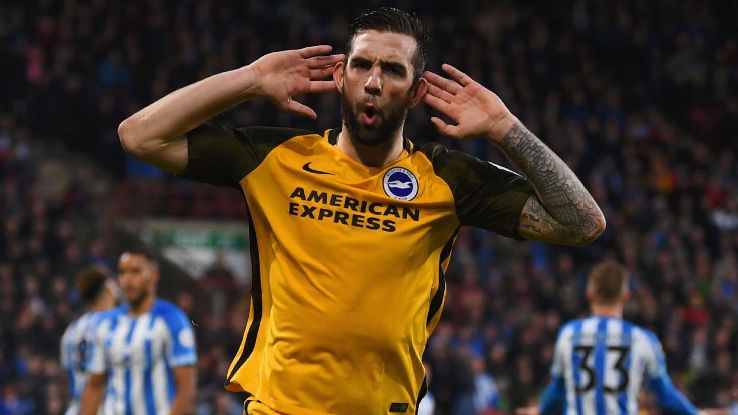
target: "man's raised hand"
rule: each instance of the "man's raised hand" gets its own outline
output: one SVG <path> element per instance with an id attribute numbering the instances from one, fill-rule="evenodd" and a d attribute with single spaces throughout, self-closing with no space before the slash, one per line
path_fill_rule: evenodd
<path id="1" fill-rule="evenodd" d="M 289 50 L 270 53 L 263 56 L 249 65 L 254 72 L 256 89 L 255 94 L 265 97 L 280 109 L 314 119 L 318 117 L 313 109 L 297 101 L 292 97 L 303 94 L 335 91 L 336 87 L 333 81 L 324 79 L 332 75 L 334 65 L 344 60 L 344 54 L 327 55 L 333 48 L 328 45 L 318 45 L 295 50 Z"/>
<path id="2" fill-rule="evenodd" d="M 442 134 L 459 139 L 484 136 L 499 142 L 516 120 L 498 96 L 458 69 L 448 64 L 443 64 L 441 69 L 452 78 L 448 79 L 427 70 L 423 75 L 428 83 L 428 91 L 424 98 L 425 103 L 452 120 L 455 124 L 449 124 L 437 117 L 432 117 L 431 121 Z"/>

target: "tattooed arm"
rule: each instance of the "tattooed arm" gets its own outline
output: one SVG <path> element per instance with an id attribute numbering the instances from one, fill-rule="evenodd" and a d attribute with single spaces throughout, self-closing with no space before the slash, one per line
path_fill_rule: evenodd
<path id="1" fill-rule="evenodd" d="M 538 194 L 529 198 L 522 210 L 519 225 L 519 234 L 525 238 L 561 244 L 584 245 L 596 239 L 605 230 L 605 218 L 595 201 L 570 168 L 549 148 L 519 122 L 515 122 L 504 136 L 499 145 L 530 181 Z"/>
<path id="2" fill-rule="evenodd" d="M 536 195 L 529 198 L 521 212 L 518 231 L 521 236 L 530 239 L 562 244 L 583 245 L 595 240 L 605 229 L 605 218 L 593 198 L 567 165 L 542 142 L 523 126 L 496 95 L 451 65 L 444 64 L 442 68 L 453 80 L 447 79 L 431 72 L 425 72 L 424 77 L 428 84 L 428 92 L 424 98 L 425 102 L 454 121 L 455 125 L 449 124 L 437 117 L 430 119 L 441 133 L 459 139 L 484 136 L 499 146 L 522 171 L 535 188 Z"/>

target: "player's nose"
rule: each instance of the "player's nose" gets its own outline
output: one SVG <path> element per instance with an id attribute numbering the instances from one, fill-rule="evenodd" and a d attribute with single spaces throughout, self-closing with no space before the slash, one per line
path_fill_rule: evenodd
<path id="1" fill-rule="evenodd" d="M 379 95 L 381 92 L 382 83 L 381 74 L 381 70 L 378 68 L 374 68 L 370 73 L 364 86 L 365 92 L 374 95 Z"/>

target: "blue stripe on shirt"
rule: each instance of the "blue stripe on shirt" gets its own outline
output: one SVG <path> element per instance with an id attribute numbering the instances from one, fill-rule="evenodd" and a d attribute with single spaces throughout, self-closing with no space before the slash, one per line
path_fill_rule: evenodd
<path id="1" fill-rule="evenodd" d="M 626 374 L 630 372 L 631 363 L 632 345 L 632 325 L 628 322 L 622 320 L 622 346 L 627 348 L 628 352 L 625 358 L 624 366 Z M 626 385 L 626 389 L 622 391 L 618 397 L 618 404 L 621 415 L 628 415 L 629 394 L 628 385 Z M 620 383 L 624 382 L 623 375 L 621 375 Z"/>
<path id="2" fill-rule="evenodd" d="M 130 360 L 132 355 L 128 354 L 125 356 L 126 362 L 126 367 L 124 372 L 125 386 L 125 415 L 132 415 L 132 403 L 131 396 L 132 384 L 132 380 L 131 367 L 132 363 Z M 131 322 L 125 341 L 127 348 L 131 346 L 132 339 L 134 330 L 137 324 L 138 320 L 137 318 L 133 318 Z"/>
<path id="3" fill-rule="evenodd" d="M 600 317 L 598 323 L 596 335 L 595 352 L 595 373 L 601 378 L 596 380 L 597 386 L 595 389 L 595 398 L 596 410 L 598 415 L 606 415 L 606 408 L 604 394 L 605 369 L 607 345 L 607 331 L 608 319 Z"/>
<path id="4" fill-rule="evenodd" d="M 156 407 L 154 395 L 152 372 L 154 364 L 152 340 L 148 339 L 145 342 L 145 348 L 146 368 L 144 378 L 144 385 L 146 397 L 147 414 L 156 415 Z M 156 320 L 157 315 L 152 313 L 148 329 L 151 332 L 153 332 L 157 318 Z"/>
<path id="5" fill-rule="evenodd" d="M 153 360 L 152 343 L 150 339 L 146 339 L 144 344 L 145 356 L 144 389 L 146 401 L 147 413 L 151 415 L 156 415 L 156 410 L 154 398 L 154 392 L 152 378 Z"/>
<path id="6" fill-rule="evenodd" d="M 579 387 L 580 383 L 579 366 L 580 368 L 580 360 L 582 356 L 575 352 L 572 352 L 572 368 L 574 380 L 574 385 L 575 389 Z M 573 331 L 572 340 L 572 344 L 575 348 L 580 339 L 583 321 L 578 319 L 574 324 Z M 582 399 L 581 395 L 577 392 L 575 399 L 576 408 L 577 414 L 583 414 L 582 405 Z"/>

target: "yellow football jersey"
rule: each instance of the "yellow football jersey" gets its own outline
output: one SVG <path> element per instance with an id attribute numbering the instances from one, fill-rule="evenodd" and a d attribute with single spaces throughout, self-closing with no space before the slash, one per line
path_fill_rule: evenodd
<path id="1" fill-rule="evenodd" d="M 445 297 L 444 273 L 456 233 L 461 225 L 473 225 L 515 238 L 521 208 L 534 191 L 526 179 L 511 171 L 434 143 L 416 149 L 408 139 L 402 155 L 387 167 L 373 168 L 355 162 L 335 146 L 339 130 L 329 130 L 321 135 L 299 130 L 263 127 L 233 129 L 207 123 L 188 134 L 189 161 L 183 177 L 242 190 L 248 206 L 253 269 L 252 301 L 243 339 L 227 374 L 226 389 L 247 392 L 271 410 L 291 414 L 355 414 L 414 413 L 427 387 L 421 358 L 429 336 L 439 320 Z"/>

